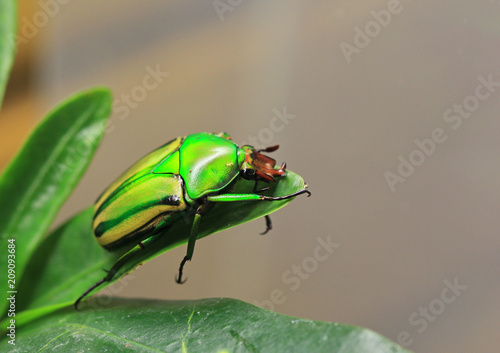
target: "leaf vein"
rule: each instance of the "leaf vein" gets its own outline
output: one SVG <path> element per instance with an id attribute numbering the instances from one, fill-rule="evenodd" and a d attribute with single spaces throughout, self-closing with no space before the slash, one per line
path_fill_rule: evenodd
<path id="1" fill-rule="evenodd" d="M 190 315 L 187 323 L 188 325 L 187 332 L 183 335 L 182 340 L 182 353 L 187 353 L 186 340 L 186 339 L 189 334 L 191 330 L 191 321 L 193 317 L 194 313 L 196 309 L 196 304 L 195 306 L 194 304 L 193 309 Z"/>
<path id="2" fill-rule="evenodd" d="M 65 323 L 64 326 L 78 328 L 78 330 L 72 331 L 68 329 L 59 335 L 50 340 L 46 345 L 39 350 L 39 352 L 46 347 L 49 343 L 62 336 L 69 333 L 75 334 L 83 330 L 93 331 L 94 332 L 104 334 L 118 340 L 128 343 L 133 344 L 137 346 L 148 350 L 151 352 L 160 353 L 164 352 L 157 349 L 135 341 L 127 338 L 124 338 L 115 334 L 93 327 L 81 324 L 75 323 Z M 58 324 L 54 324 L 46 326 L 37 331 L 42 331 L 52 327 L 60 327 L 64 325 Z"/>

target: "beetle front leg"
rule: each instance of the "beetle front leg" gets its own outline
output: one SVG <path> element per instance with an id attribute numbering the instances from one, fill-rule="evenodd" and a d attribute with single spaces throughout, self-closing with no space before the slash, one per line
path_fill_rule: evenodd
<path id="1" fill-rule="evenodd" d="M 291 194 L 282 196 L 274 197 L 262 195 L 254 194 L 225 194 L 209 196 L 207 198 L 208 201 L 215 202 L 228 202 L 251 201 L 276 201 L 289 199 L 298 196 L 298 195 L 306 193 L 310 196 L 311 194 L 309 190 L 307 190 L 307 185 L 305 185 L 303 189 Z M 266 224 L 266 228 L 264 232 L 260 233 L 262 235 L 266 234 L 270 230 L 272 229 L 272 223 L 268 214 L 265 217 Z M 257 182 L 254 187 L 254 191 L 256 188 Z"/>
<path id="2" fill-rule="evenodd" d="M 196 212 L 191 230 L 190 236 L 188 241 L 187 252 L 180 264 L 178 275 L 175 279 L 178 284 L 182 284 L 186 282 L 187 278 L 184 281 L 182 280 L 183 268 L 186 262 L 191 260 L 194 252 L 195 243 L 197 239 L 198 231 L 202 213 L 204 209 L 204 205 L 199 206 Z"/>
<path id="3" fill-rule="evenodd" d="M 288 195 L 280 196 L 272 197 L 274 196 L 269 196 L 254 194 L 223 194 L 217 195 L 207 196 L 207 201 L 214 202 L 228 202 L 251 201 L 277 201 L 289 199 L 297 196 L 301 194 L 307 193 L 310 197 L 311 193 L 307 188 L 306 184 L 303 189 Z"/>

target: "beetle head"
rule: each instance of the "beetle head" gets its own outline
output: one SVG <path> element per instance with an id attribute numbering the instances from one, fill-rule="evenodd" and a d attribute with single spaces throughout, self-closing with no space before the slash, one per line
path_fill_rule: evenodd
<path id="1" fill-rule="evenodd" d="M 245 154 L 244 161 L 241 167 L 242 177 L 249 180 L 263 180 L 269 182 L 273 182 L 275 181 L 274 177 L 286 175 L 286 165 L 284 162 L 279 169 L 275 169 L 276 161 L 273 159 L 261 153 L 262 152 L 272 152 L 278 149 L 280 145 L 276 145 L 263 149 L 257 150 L 250 146 L 243 146 L 242 148 Z"/>

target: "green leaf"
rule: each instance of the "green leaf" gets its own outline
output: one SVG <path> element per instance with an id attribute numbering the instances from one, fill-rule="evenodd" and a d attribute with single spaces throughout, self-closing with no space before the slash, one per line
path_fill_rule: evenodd
<path id="1" fill-rule="evenodd" d="M 103 269 L 109 270 L 122 252 L 111 253 L 101 248 L 96 241 L 91 229 L 91 222 L 94 208 L 90 207 L 77 215 L 50 234 L 33 255 L 19 289 L 17 305 L 19 310 L 29 310 L 51 305 L 74 302 L 85 290 L 105 276 Z M 200 228 L 200 238 L 222 230 L 266 215 L 286 205 L 290 200 L 276 202 L 246 202 L 218 203 L 203 216 Z M 98 289 L 102 289 L 139 265 L 175 247 L 187 242 L 193 219 L 193 215 L 187 215 L 175 224 L 152 245 L 130 260 L 111 282 L 104 284 Z M 304 185 L 303 178 L 288 170 L 287 176 L 279 178 L 276 183 L 270 184 L 271 189 L 265 192 L 269 195 L 279 196 L 289 194 L 302 189 Z M 254 182 L 241 179 L 231 191 L 241 193 L 252 192 Z M 177 268 L 172 268 L 172 275 L 176 273 Z M 263 224 L 259 224 L 259 230 L 263 230 Z M 198 242 L 197 247 L 203 247 Z"/>
<path id="2" fill-rule="evenodd" d="M 89 286 L 102 278 L 105 274 L 104 269 L 109 269 L 114 262 L 116 256 L 106 251 L 98 245 L 92 232 L 91 227 L 93 212 L 93 207 L 88 207 L 49 235 L 37 249 L 29 261 L 18 290 L 16 305 L 18 312 L 25 310 L 64 303 L 73 303 Z"/>
<path id="3" fill-rule="evenodd" d="M 0 106 L 1 106 L 10 71 L 14 60 L 15 52 L 16 48 L 15 44 L 17 19 L 17 2 L 13 0 L 2 0 L 0 3 Z"/>
<path id="4" fill-rule="evenodd" d="M 92 309 L 77 312 L 70 308 L 63 309 L 17 330 L 15 344 L 25 352 L 49 351 L 54 352 L 189 352 L 252 352 L 345 352 L 402 353 L 407 351 L 383 337 L 369 330 L 353 326 L 302 319 L 282 315 L 233 299 L 214 298 L 193 301 L 114 300 L 104 310 L 97 301 L 90 301 Z M 9 351 L 12 347 L 5 339 L 0 345 L 0 351 Z"/>
<path id="5" fill-rule="evenodd" d="M 112 100 L 110 92 L 106 89 L 93 89 L 74 96 L 55 109 L 40 123 L 0 178 L 0 241 L 0 254 L 7 254 L 7 239 L 15 239 L 16 282 L 20 281 L 28 260 L 39 244 L 60 208 L 72 191 L 88 165 L 103 135 L 106 119 L 110 113 Z M 0 281 L 0 312 L 3 312 L 7 304 L 5 297 L 7 291 L 12 289 L 7 287 L 6 281 Z M 1 256 L 0 261 L 0 268 L 7 269 L 7 256 Z"/>

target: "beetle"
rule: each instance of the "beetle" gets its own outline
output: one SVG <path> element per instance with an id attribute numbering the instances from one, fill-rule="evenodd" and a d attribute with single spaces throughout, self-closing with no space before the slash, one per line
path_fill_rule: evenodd
<path id="1" fill-rule="evenodd" d="M 132 246 L 114 264 L 105 277 L 86 290 L 74 303 L 75 309 L 86 295 L 106 281 L 111 281 L 114 276 L 129 259 L 145 249 L 156 239 L 166 234 L 171 225 L 182 220 L 181 214 L 194 213 L 194 219 L 191 226 L 186 253 L 180 264 L 176 282 L 183 283 L 182 276 L 185 263 L 192 259 L 200 222 L 204 214 L 210 211 L 212 205 L 221 202 L 270 201 L 286 200 L 301 194 L 311 195 L 306 183 L 301 190 L 282 196 L 267 196 L 259 194 L 270 187 L 258 189 L 258 181 L 273 183 L 278 178 L 286 175 L 286 163 L 275 169 L 276 161 L 261 152 L 274 152 L 280 145 L 258 150 L 248 145 L 238 147 L 227 133 L 208 133 L 204 132 L 176 138 L 148 154 L 133 165 L 106 189 L 99 197 L 94 205 L 93 231 L 99 245 L 110 252 Z M 227 192 L 241 178 L 255 182 L 252 193 L 240 194 Z M 267 233 L 272 227 L 271 219 L 266 215 L 266 229 L 262 234 Z"/>

